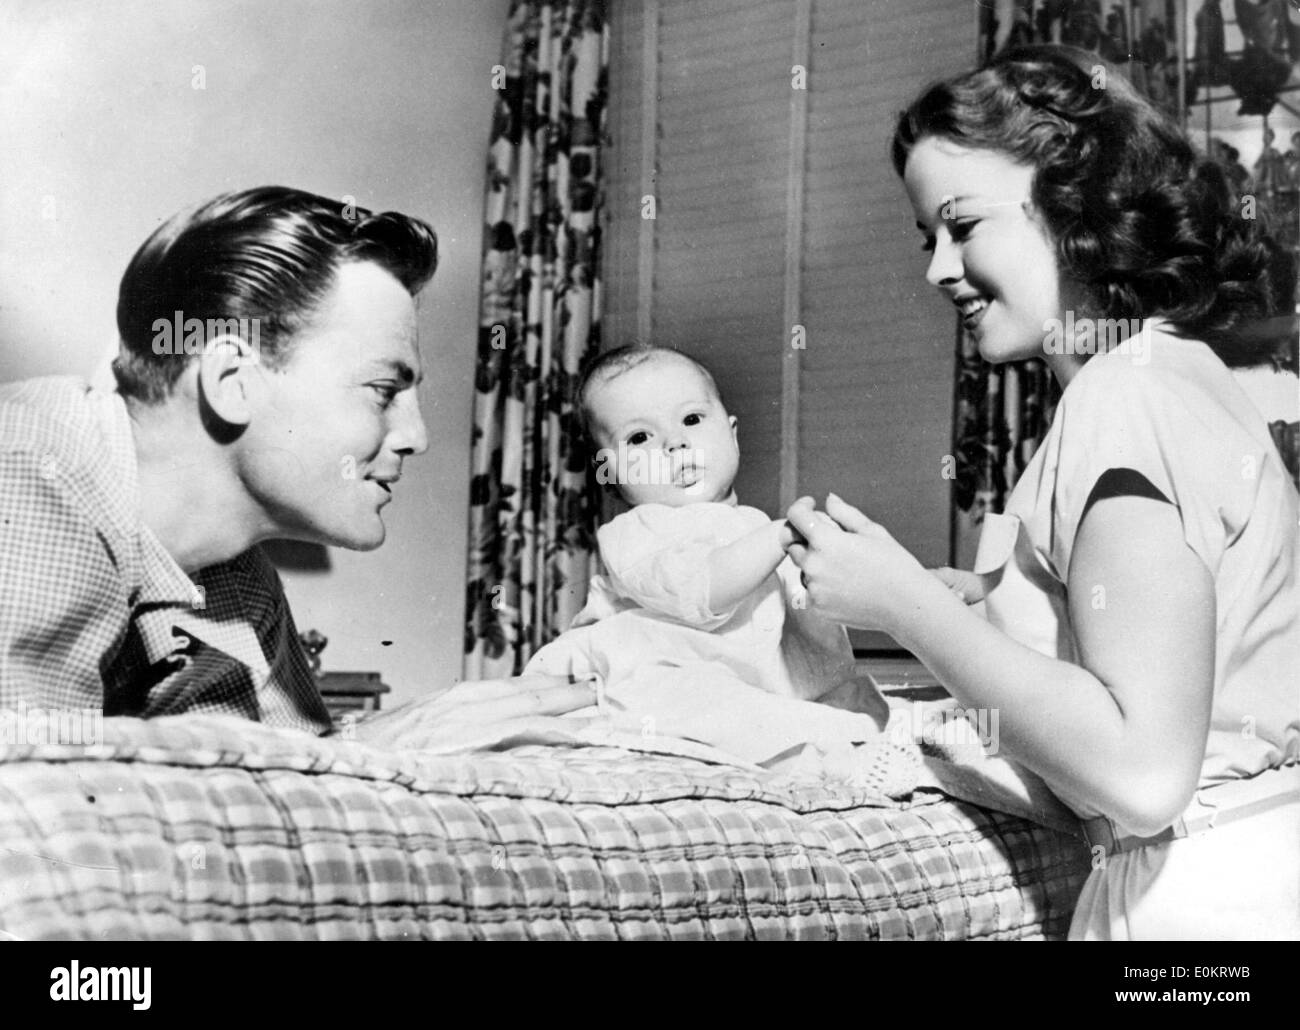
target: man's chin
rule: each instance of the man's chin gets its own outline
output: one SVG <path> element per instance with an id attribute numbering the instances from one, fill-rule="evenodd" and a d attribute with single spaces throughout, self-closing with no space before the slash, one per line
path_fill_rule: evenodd
<path id="1" fill-rule="evenodd" d="M 318 527 L 315 532 L 295 534 L 294 539 L 304 542 L 362 552 L 372 551 L 380 547 L 386 540 L 386 528 L 381 520 L 376 517 L 373 524 L 364 528 L 354 527 L 322 529 Z"/>
<path id="2" fill-rule="evenodd" d="M 377 524 L 376 530 L 366 534 L 350 534 L 346 539 L 338 541 L 334 546 L 342 547 L 354 551 L 365 552 L 377 549 L 386 541 L 386 528 L 381 521 L 376 520 Z"/>

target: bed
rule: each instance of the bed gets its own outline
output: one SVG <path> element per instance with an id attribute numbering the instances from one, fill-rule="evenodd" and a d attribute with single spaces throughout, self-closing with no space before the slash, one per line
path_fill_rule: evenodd
<path id="1" fill-rule="evenodd" d="M 599 747 L 524 746 L 501 752 L 448 756 L 386 754 L 358 743 L 273 729 L 221 715 L 105 720 L 87 743 L 48 743 L 35 712 L 0 745 L 0 934 L 11 939 L 717 939 L 1038 939 L 1063 937 L 1088 865 L 1086 848 L 1076 836 L 924 790 L 897 802 L 840 787 L 804 784 L 698 760 Z"/>

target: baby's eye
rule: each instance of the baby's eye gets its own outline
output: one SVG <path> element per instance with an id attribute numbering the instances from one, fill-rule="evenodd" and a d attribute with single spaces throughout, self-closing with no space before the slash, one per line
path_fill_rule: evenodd
<path id="1" fill-rule="evenodd" d="M 927 253 L 932 253 L 935 249 L 936 242 L 934 235 L 925 235 L 921 249 Z"/>
<path id="2" fill-rule="evenodd" d="M 368 384 L 369 387 L 376 392 L 380 399 L 380 405 L 383 409 L 389 407 L 395 399 L 399 391 L 395 385 L 381 382 Z"/>
<path id="3" fill-rule="evenodd" d="M 648 434 L 643 431 L 638 431 L 629 435 L 626 442 L 630 445 L 635 446 L 639 446 L 648 441 Z"/>
<path id="4" fill-rule="evenodd" d="M 692 413 L 685 416 L 683 420 L 684 425 L 689 426 L 694 426 L 699 424 L 703 419 L 703 415 L 696 413 Z"/>

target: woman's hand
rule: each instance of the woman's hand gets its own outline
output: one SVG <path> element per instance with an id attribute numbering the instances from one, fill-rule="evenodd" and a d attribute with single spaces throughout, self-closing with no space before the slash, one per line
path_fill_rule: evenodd
<path id="1" fill-rule="evenodd" d="M 929 584 L 928 576 L 917 560 L 882 527 L 832 493 L 828 496 L 825 514 L 815 510 L 812 498 L 799 498 L 787 512 L 789 523 L 805 540 L 790 547 L 788 553 L 801 570 L 811 608 L 826 618 L 859 629 L 890 629 L 894 614 L 910 604 L 918 582 Z"/>
<path id="2" fill-rule="evenodd" d="M 941 567 L 928 570 L 961 600 L 968 605 L 974 605 L 985 599 L 985 590 L 982 578 L 973 572 L 945 567 Z"/>
<path id="3" fill-rule="evenodd" d="M 534 675 L 506 679 L 462 682 L 435 696 L 416 700 L 387 712 L 378 713 L 355 724 L 349 736 L 361 742 L 387 750 L 448 748 L 483 732 L 507 730 L 513 724 L 536 723 L 537 717 L 555 717 L 596 704 L 595 680 L 571 682 L 565 677 Z M 563 728 L 571 733 L 599 723 L 599 719 L 563 719 Z"/>

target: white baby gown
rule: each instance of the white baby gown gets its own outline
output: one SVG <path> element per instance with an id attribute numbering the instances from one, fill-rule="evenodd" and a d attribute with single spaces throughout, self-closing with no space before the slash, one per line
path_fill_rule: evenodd
<path id="1" fill-rule="evenodd" d="M 596 534 L 605 573 L 592 578 L 587 604 L 568 631 L 534 655 L 525 672 L 601 676 L 607 703 L 621 729 L 699 741 L 751 762 L 775 768 L 809 744 L 826 752 L 878 739 L 888 718 L 888 706 L 868 674 L 857 672 L 846 630 L 809 612 L 797 569 L 787 557 L 761 587 L 724 612 L 709 610 L 708 553 L 772 521 L 756 508 L 718 503 L 700 503 L 679 507 L 647 503 L 613 519 Z"/>

